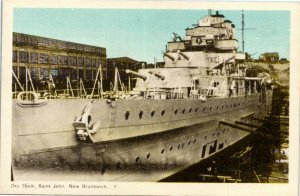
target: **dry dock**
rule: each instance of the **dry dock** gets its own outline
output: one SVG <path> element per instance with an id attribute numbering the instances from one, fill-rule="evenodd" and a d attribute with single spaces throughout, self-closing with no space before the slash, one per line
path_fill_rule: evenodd
<path id="1" fill-rule="evenodd" d="M 251 182 L 256 183 L 288 183 L 288 174 L 289 170 L 288 166 L 289 130 L 289 99 L 288 88 L 276 87 L 274 91 L 272 103 L 272 108 L 268 111 L 269 115 L 264 119 L 252 119 L 258 121 L 263 122 L 262 126 L 255 131 L 258 133 L 253 133 L 241 141 L 219 153 L 181 172 L 162 180 L 164 182 L 203 182 L 238 183 L 242 182 L 247 183 Z"/>

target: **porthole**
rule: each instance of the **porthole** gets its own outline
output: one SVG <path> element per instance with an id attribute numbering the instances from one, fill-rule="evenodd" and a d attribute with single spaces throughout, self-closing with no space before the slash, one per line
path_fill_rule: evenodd
<path id="1" fill-rule="evenodd" d="M 196 139 L 194 139 L 194 143 L 196 143 Z"/>
<path id="2" fill-rule="evenodd" d="M 143 111 L 140 111 L 139 114 L 139 119 L 142 119 L 143 115 Z"/>
<path id="3" fill-rule="evenodd" d="M 170 149 L 171 152 L 173 150 L 173 146 L 171 146 Z"/>
<path id="4" fill-rule="evenodd" d="M 130 112 L 128 111 L 126 111 L 125 116 L 125 120 L 128 120 L 129 118 Z"/>
<path id="5" fill-rule="evenodd" d="M 104 174 L 106 171 L 107 166 L 104 164 L 101 170 L 101 174 Z"/>
<path id="6" fill-rule="evenodd" d="M 224 146 L 223 142 L 222 144 L 219 144 L 218 150 L 222 149 Z"/>
<path id="7" fill-rule="evenodd" d="M 138 163 L 140 159 L 138 156 L 135 161 L 137 162 L 135 163 Z"/>
<path id="8" fill-rule="evenodd" d="M 177 108 L 174 112 L 175 116 L 178 112 L 178 109 Z"/>
<path id="9" fill-rule="evenodd" d="M 150 155 L 150 153 L 147 154 L 147 159 L 149 159 Z"/>
<path id="10" fill-rule="evenodd" d="M 119 161 L 116 165 L 116 169 L 120 169 L 120 167 L 121 163 Z"/>
<path id="11" fill-rule="evenodd" d="M 190 145 L 191 141 L 190 142 L 189 140 L 188 145 Z"/>
<path id="12" fill-rule="evenodd" d="M 195 111 L 196 113 L 198 110 L 198 108 L 196 108 Z"/>
<path id="13" fill-rule="evenodd" d="M 165 110 L 163 110 L 162 112 L 161 110 L 161 115 L 164 116 L 165 112 Z"/>
<path id="14" fill-rule="evenodd" d="M 155 113 L 155 111 L 152 111 L 151 113 L 151 117 L 153 117 Z"/>
<path id="15" fill-rule="evenodd" d="M 164 149 L 162 149 L 161 152 L 162 155 L 164 153 Z"/>
<path id="16" fill-rule="evenodd" d="M 185 109 L 183 109 L 182 112 L 183 115 L 185 113 Z"/>
<path id="17" fill-rule="evenodd" d="M 192 112 L 192 108 L 190 108 L 189 111 L 190 114 Z"/>
<path id="18" fill-rule="evenodd" d="M 204 112 L 206 108 L 204 106 L 203 110 Z"/>

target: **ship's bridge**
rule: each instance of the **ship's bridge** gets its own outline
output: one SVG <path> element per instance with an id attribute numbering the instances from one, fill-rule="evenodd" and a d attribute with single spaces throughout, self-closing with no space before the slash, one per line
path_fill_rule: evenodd
<path id="1" fill-rule="evenodd" d="M 217 10 L 216 15 L 209 15 L 202 18 L 198 21 L 198 25 L 201 26 L 211 26 L 216 24 L 220 24 L 224 22 L 224 15 L 220 15 Z"/>
<path id="2" fill-rule="evenodd" d="M 186 38 L 182 39 L 174 33 L 174 38 L 172 42 L 168 42 L 168 46 L 167 51 L 173 51 L 180 50 L 187 51 L 191 50 L 195 51 L 196 50 L 201 51 L 205 50 L 208 51 L 229 52 L 233 52 L 237 51 L 238 47 L 238 42 L 236 39 L 236 32 L 234 24 L 229 20 L 225 20 L 224 16 L 217 13 L 214 15 L 209 15 L 204 17 L 200 19 L 196 27 L 186 29 Z"/>

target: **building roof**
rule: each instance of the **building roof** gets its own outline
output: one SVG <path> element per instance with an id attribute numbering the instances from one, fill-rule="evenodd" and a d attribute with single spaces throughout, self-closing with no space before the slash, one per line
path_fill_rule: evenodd
<path id="1" fill-rule="evenodd" d="M 267 53 L 263 53 L 262 55 L 267 56 L 279 56 L 279 53 L 277 52 L 265 52 Z"/>
<path id="2" fill-rule="evenodd" d="M 59 47 L 60 45 L 65 47 L 66 48 L 75 49 L 80 48 L 84 48 L 79 50 L 85 50 L 84 47 L 89 47 L 88 51 L 89 53 L 92 48 L 103 50 L 106 51 L 106 48 L 92 45 L 90 45 L 79 43 L 67 41 L 56 39 L 45 37 L 34 35 L 27 34 L 15 32 L 13 32 L 13 43 L 16 44 L 24 44 L 37 45 L 41 45 L 51 47 Z"/>
<path id="3" fill-rule="evenodd" d="M 139 61 L 133 59 L 128 57 L 115 57 L 113 58 L 107 58 L 108 63 L 109 61 L 113 61 L 126 62 L 134 63 L 138 63 Z"/>

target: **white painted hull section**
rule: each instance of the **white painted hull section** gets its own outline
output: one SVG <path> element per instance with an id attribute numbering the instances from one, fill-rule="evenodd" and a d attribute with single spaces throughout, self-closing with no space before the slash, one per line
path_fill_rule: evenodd
<path id="1" fill-rule="evenodd" d="M 49 100 L 47 104 L 38 108 L 21 108 L 14 103 L 13 110 L 13 164 L 16 169 L 15 175 L 16 180 L 22 180 L 27 172 L 23 170 L 33 170 L 40 180 L 49 171 L 55 179 L 54 171 L 50 168 L 67 168 L 67 170 L 61 169 L 61 174 L 68 173 L 62 177 L 57 174 L 57 180 L 67 180 L 80 171 L 87 171 L 91 170 L 99 174 L 86 179 L 106 181 L 116 180 L 121 181 L 157 181 L 192 165 L 222 150 L 240 140 L 250 133 L 218 124 L 220 120 L 233 122 L 249 115 L 263 117 L 266 107 L 259 103 L 259 94 L 243 97 L 235 97 L 223 99 L 213 99 L 202 102 L 198 100 L 117 100 L 113 108 L 103 100 L 94 100 L 92 113 L 93 119 L 101 119 L 101 129 L 93 137 L 96 143 L 86 143 L 78 141 L 72 122 L 90 100 Z M 127 111 L 131 112 L 127 121 L 124 115 Z M 139 117 L 139 111 L 143 111 L 143 117 Z M 152 110 L 156 113 L 151 116 Z M 44 172 L 39 175 L 42 168 Z M 246 122 L 251 123 L 250 119 Z"/>

